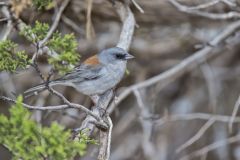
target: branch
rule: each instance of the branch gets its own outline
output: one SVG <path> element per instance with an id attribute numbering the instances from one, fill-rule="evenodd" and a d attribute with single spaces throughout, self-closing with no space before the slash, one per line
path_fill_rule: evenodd
<path id="1" fill-rule="evenodd" d="M 201 149 L 197 150 L 198 151 L 193 152 L 190 154 L 179 159 L 182 160 L 187 160 L 192 159 L 196 157 L 203 156 L 201 155 L 205 155 L 209 152 L 218 148 L 229 144 L 234 143 L 238 141 L 240 141 L 240 136 L 239 134 L 235 136 L 232 136 L 232 137 L 222 140 L 221 140 L 206 146 Z"/>
<path id="2" fill-rule="evenodd" d="M 185 149 L 194 143 L 201 138 L 206 131 L 215 123 L 215 119 L 213 118 L 212 118 L 208 120 L 199 130 L 195 135 L 186 142 L 179 147 L 176 151 L 178 153 Z"/>
<path id="3" fill-rule="evenodd" d="M 146 104 L 143 99 L 145 96 L 146 98 L 145 93 L 142 95 L 139 90 L 134 90 L 134 94 L 137 100 L 138 106 L 140 110 L 140 115 L 142 118 L 140 119 L 143 135 L 142 144 L 142 148 L 147 159 L 154 159 L 155 154 L 156 156 L 154 145 L 151 141 L 151 139 L 153 128 L 153 122 L 145 119 L 144 118 L 152 116 L 149 110 L 150 107 L 144 105 Z"/>
<path id="4" fill-rule="evenodd" d="M 79 109 L 83 111 L 87 114 L 92 116 L 93 117 L 97 120 L 101 118 L 99 117 L 85 107 L 81 105 L 75 103 L 71 103 L 62 105 L 50 106 L 46 106 L 42 107 L 38 106 L 32 106 L 25 103 L 22 103 L 23 106 L 29 109 L 42 110 L 57 110 L 69 108 L 74 108 Z M 16 100 L 12 99 L 8 97 L 2 96 L 0 96 L 0 99 L 13 103 L 16 103 Z"/>
<path id="5" fill-rule="evenodd" d="M 203 5 L 199 7 L 200 6 L 194 7 L 188 7 L 181 4 L 175 0 L 169 0 L 169 2 L 173 5 L 180 11 L 186 13 L 200 16 L 211 19 L 216 20 L 223 20 L 237 18 L 239 19 L 240 17 L 240 13 L 232 11 L 231 12 L 223 13 L 211 13 L 204 11 L 196 10 L 196 9 L 209 7 L 209 6 L 213 5 L 212 3 L 208 2 L 207 4 L 203 4 Z M 217 2 L 216 3 L 220 2 L 220 0 Z"/>
<path id="6" fill-rule="evenodd" d="M 190 56 L 182 61 L 177 65 L 162 73 L 149 79 L 139 83 L 130 86 L 121 93 L 118 97 L 118 101 L 114 103 L 112 103 L 108 109 L 108 112 L 111 113 L 117 105 L 121 102 L 130 94 L 131 94 L 134 90 L 148 87 L 153 85 L 157 83 L 162 83 L 162 88 L 167 85 L 174 81 L 185 73 L 194 69 L 198 66 L 202 64 L 205 60 L 210 58 L 217 54 L 218 53 L 212 52 L 214 50 L 214 46 L 216 46 L 226 39 L 240 28 L 240 21 L 236 21 L 238 22 L 234 22 L 227 26 L 225 30 L 224 30 L 219 34 L 211 41 L 205 47 L 200 50 L 196 52 L 191 56 Z"/>
<path id="7" fill-rule="evenodd" d="M 13 27 L 13 25 L 10 12 L 9 11 L 7 8 L 8 8 L 7 6 L 3 6 L 2 9 L 2 11 L 5 17 L 4 19 L 7 20 L 7 25 L 3 28 L 1 32 L 1 36 L 0 39 L 2 40 L 6 40 L 9 35 L 10 34 Z"/>
<path id="8" fill-rule="evenodd" d="M 63 2 L 60 8 L 59 7 L 59 11 L 58 11 L 54 21 L 51 27 L 46 36 L 43 40 L 39 42 L 39 48 L 41 48 L 48 40 L 50 38 L 57 27 L 61 18 L 61 16 L 63 12 L 67 6 L 70 0 L 67 0 L 63 1 Z"/>
<path id="9" fill-rule="evenodd" d="M 213 118 L 216 121 L 220 122 L 229 123 L 231 119 L 231 116 L 221 115 L 214 114 L 202 113 L 191 113 L 189 114 L 180 114 L 168 115 L 164 117 L 154 121 L 154 124 L 158 126 L 160 126 L 168 122 L 172 122 L 186 120 L 209 120 Z M 236 117 L 233 122 L 236 123 L 240 123 L 240 117 Z"/>
<path id="10" fill-rule="evenodd" d="M 100 130 L 100 145 L 98 157 L 98 160 L 109 160 L 110 156 L 111 141 L 112 131 L 113 126 L 111 118 L 110 118 L 108 114 L 107 119 L 107 121 L 109 128 L 107 132 L 105 131 Z"/>
<path id="11" fill-rule="evenodd" d="M 235 119 L 240 106 L 240 94 L 234 106 L 234 108 L 232 114 L 231 119 L 229 123 L 229 128 L 230 132 L 232 132 L 232 128 L 234 120 Z"/>
<path id="12" fill-rule="evenodd" d="M 123 25 L 119 40 L 117 47 L 124 48 L 122 49 L 128 50 L 131 43 L 134 31 L 135 23 L 135 19 L 133 14 L 129 7 L 127 5 L 117 1 L 115 3 L 116 10 L 119 15 L 121 20 L 123 23 Z"/>

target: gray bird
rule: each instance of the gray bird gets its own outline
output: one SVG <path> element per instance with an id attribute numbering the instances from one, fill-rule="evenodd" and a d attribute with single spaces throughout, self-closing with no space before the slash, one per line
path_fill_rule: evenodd
<path id="1" fill-rule="evenodd" d="M 126 51 L 117 47 L 106 49 L 102 51 L 98 54 L 91 57 L 87 59 L 80 65 L 76 67 L 70 72 L 66 74 L 62 77 L 58 79 L 49 82 L 49 86 L 62 85 L 66 86 L 70 86 L 74 88 L 78 91 L 86 95 L 91 96 L 98 95 L 102 94 L 107 91 L 114 88 L 121 80 L 123 78 L 126 68 L 127 60 L 134 58 L 135 57 L 131 55 Z M 24 95 L 27 95 L 41 91 L 46 89 L 46 84 L 43 83 L 31 88 L 24 92 Z"/>

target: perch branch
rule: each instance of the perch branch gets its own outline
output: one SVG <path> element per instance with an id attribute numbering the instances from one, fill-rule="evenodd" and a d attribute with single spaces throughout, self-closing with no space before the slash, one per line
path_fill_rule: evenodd
<path id="1" fill-rule="evenodd" d="M 87 114 L 92 116 L 93 117 L 97 120 L 101 118 L 95 114 L 91 111 L 89 110 L 85 107 L 81 105 L 73 103 L 66 104 L 62 105 L 52 106 L 47 106 L 41 107 L 37 106 L 33 106 L 23 103 L 22 104 L 23 106 L 29 109 L 42 110 L 57 110 L 69 108 L 74 108 L 79 109 L 83 111 Z M 8 97 L 2 96 L 0 96 L 0 99 L 13 103 L 16 103 L 16 100 L 12 99 Z"/>
<path id="2" fill-rule="evenodd" d="M 104 131 L 100 130 L 100 145 L 98 157 L 98 160 L 109 160 L 110 156 L 111 140 L 112 130 L 113 126 L 111 118 L 110 119 L 109 115 L 105 118 L 107 118 L 107 122 L 109 127 L 108 130 L 109 131 Z"/>

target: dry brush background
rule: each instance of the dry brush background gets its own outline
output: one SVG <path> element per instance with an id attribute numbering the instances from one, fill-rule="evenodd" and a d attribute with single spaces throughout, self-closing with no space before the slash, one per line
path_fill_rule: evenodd
<path id="1" fill-rule="evenodd" d="M 240 93 L 240 58 L 239 54 L 240 50 L 240 23 L 240 1 L 230 0 L 183 0 L 179 1 L 169 0 L 133 0 L 128 2 L 136 20 L 135 31 L 129 52 L 136 57 L 128 66 L 129 73 L 117 87 L 116 96 L 129 93 L 125 98 L 119 97 L 109 110 L 113 121 L 113 127 L 111 153 L 110 160 L 145 160 L 206 159 L 214 160 L 240 159 L 240 136 L 239 129 L 240 117 L 231 118 L 234 106 L 240 105 L 238 98 Z M 109 1 L 103 0 L 72 0 L 64 11 L 57 29 L 62 33 L 75 33 L 79 46 L 78 50 L 83 59 L 103 49 L 117 44 L 121 30 L 121 21 L 115 9 Z M 13 75 L 4 72 L 0 72 L 0 92 L 11 97 L 11 92 L 19 93 L 41 82 L 34 70 L 30 69 Z M 55 121 L 69 128 L 78 128 L 85 117 L 84 113 L 76 109 L 66 109 L 59 111 L 33 111 L 33 118 L 39 122 L 47 125 Z M 36 20 L 51 23 L 54 19 L 54 9 L 42 12 L 38 12 L 32 8 L 25 8 L 20 14 L 21 19 L 28 24 L 33 24 Z M 90 99 L 78 93 L 72 88 L 58 87 L 58 91 L 64 94 L 69 101 L 81 104 L 90 107 L 91 103 Z M 31 100 L 31 104 L 41 106 L 60 103 L 58 99 L 45 92 L 39 97 Z M 33 51 L 31 45 L 17 35 L 17 31 L 13 30 L 9 36 L 23 48 L 28 50 L 31 55 Z M 97 153 L 97 148 L 89 145 L 88 154 L 81 159 L 88 160 L 93 159 Z M 43 55 L 40 59 L 41 70 L 47 74 L 49 68 Z M 162 76 L 153 83 L 136 85 L 158 75 Z M 4 149 L 0 148 L 0 157 L 9 158 L 9 154 Z M 6 23 L 0 23 L 1 35 L 6 29 Z M 7 107 L 0 107 L 0 112 L 7 113 Z M 138 8 L 138 4 L 143 9 L 144 13 Z M 231 121 L 235 122 L 231 130 Z M 61 0 L 56 2 L 61 5 Z"/>

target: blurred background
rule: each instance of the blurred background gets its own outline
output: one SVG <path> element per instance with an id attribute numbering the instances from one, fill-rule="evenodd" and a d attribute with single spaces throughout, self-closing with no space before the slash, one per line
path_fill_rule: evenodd
<path id="1" fill-rule="evenodd" d="M 138 103 L 134 94 L 130 94 L 121 103 L 116 105 L 111 115 L 114 125 L 112 139 L 111 160 L 174 160 L 183 158 L 215 160 L 240 159 L 240 137 L 235 137 L 228 142 L 229 138 L 233 137 L 239 134 L 240 121 L 234 123 L 232 132 L 227 128 L 235 104 L 240 94 L 240 34 L 237 32 L 218 46 L 213 51 L 218 53 L 210 59 L 206 58 L 205 62 L 190 71 L 183 74 L 170 83 L 166 85 L 162 81 L 140 90 L 142 106 Z M 129 52 L 137 57 L 128 64 L 128 73 L 116 89 L 116 96 L 129 86 L 142 82 L 167 70 L 177 65 L 206 45 L 232 23 L 239 20 L 237 18 L 227 19 L 214 19 L 181 12 L 167 0 L 135 0 L 144 10 L 143 14 L 130 2 L 130 6 L 134 14 L 137 24 Z M 92 0 L 91 18 L 87 17 L 87 10 L 91 1 L 85 0 L 71 0 L 61 18 L 58 29 L 62 33 L 74 33 L 78 42 L 78 51 L 81 56 L 81 61 L 105 48 L 115 46 L 118 41 L 122 26 L 120 19 L 111 3 L 105 0 Z M 12 97 L 12 92 L 19 93 L 41 82 L 35 71 L 31 68 L 14 74 L 0 72 L 0 93 Z M 66 109 L 59 111 L 33 111 L 33 118 L 40 123 L 47 125 L 55 121 L 71 129 L 79 127 L 86 114 L 76 109 Z M 37 20 L 41 22 L 52 23 L 55 11 L 54 7 L 47 10 L 40 12 L 33 8 L 25 8 L 20 15 L 21 19 L 28 24 L 33 24 Z M 90 99 L 82 95 L 70 87 L 58 87 L 57 89 L 62 93 L 72 102 L 81 104 L 90 108 L 92 104 Z M 233 11 L 238 13 L 240 9 L 240 1 L 227 0 L 237 6 L 233 6 L 220 2 L 203 9 L 204 11 L 219 14 Z M 61 100 L 44 92 L 37 97 L 29 99 L 28 103 L 34 105 L 47 105 L 60 104 Z M 20 45 L 21 49 L 26 49 L 30 56 L 34 51 L 34 47 L 19 35 L 17 31 L 13 30 L 9 38 Z M 197 6 L 211 2 L 207 0 L 181 0 L 177 1 L 186 6 Z M 47 75 L 49 67 L 45 57 L 41 56 L 38 60 L 41 71 Z M 80 159 L 93 160 L 97 151 L 95 146 L 89 146 L 86 156 Z M 8 151 L 0 146 L 0 154 L 3 160 L 11 159 Z M 9 104 L 1 102 L 0 112 L 8 115 Z M 211 151 L 207 152 L 211 143 L 215 143 Z M 0 29 L 6 27 L 6 23 L 0 23 Z M 195 152 L 197 156 L 185 157 Z M 216 120 L 211 118 L 218 116 Z M 200 150 L 206 146 L 206 150 Z"/>

